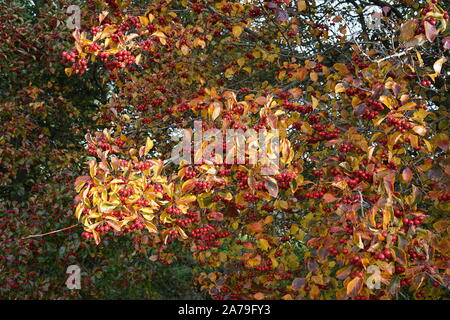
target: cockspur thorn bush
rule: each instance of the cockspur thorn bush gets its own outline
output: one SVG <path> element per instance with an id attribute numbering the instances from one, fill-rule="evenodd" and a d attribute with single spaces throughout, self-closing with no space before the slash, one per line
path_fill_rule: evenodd
<path id="1" fill-rule="evenodd" d="M 81 4 L 81 27 L 74 30 L 63 29 L 64 17 L 59 17 L 61 32 L 52 28 L 29 31 L 30 25 L 12 29 L 6 12 L 0 26 L 9 63 L 2 64 L 0 72 L 10 85 L 2 86 L 2 118 L 8 133 L 1 139 L 5 221 L 2 236 L 11 252 L 18 247 L 10 236 L 22 234 L 12 227 L 21 211 L 24 219 L 36 217 L 23 213 L 42 212 L 30 225 L 48 218 L 52 204 L 65 214 L 47 227 L 59 228 L 72 223 L 77 225 L 58 240 L 79 243 L 72 261 L 96 262 L 79 257 L 89 250 L 104 264 L 114 255 L 139 260 L 130 266 L 132 276 L 140 278 L 138 270 L 153 270 L 133 294 L 156 298 L 150 279 L 165 279 L 158 271 L 179 264 L 192 266 L 192 285 L 213 299 L 383 299 L 448 299 L 450 282 L 449 265 L 448 112 L 449 5 L 444 1 L 383 1 L 375 16 L 365 4 L 380 5 L 380 1 L 323 2 L 311 0 L 255 1 L 170 1 L 91 0 Z M 204 135 L 201 145 L 181 144 L 180 153 L 190 156 L 178 162 L 173 154 L 182 139 Z M 39 51 L 40 63 L 48 63 L 42 73 L 35 59 L 10 43 L 32 52 Z M 248 139 L 245 150 L 234 158 L 240 136 Z M 29 39 L 34 32 L 44 34 L 30 45 L 14 32 Z M 23 195 L 8 191 L 7 186 L 21 184 Z M 40 51 L 36 48 L 55 38 L 56 45 Z M 260 145 L 252 133 L 263 135 L 267 144 Z M 62 1 L 54 9 L 61 14 L 68 4 Z M 253 162 L 256 151 L 265 149 L 265 156 Z M 12 278 L 15 272 L 9 256 L 5 256 Z M 227 133 L 232 128 L 238 135 L 229 140 Z M 45 238 L 39 238 L 41 251 L 45 253 Z M 89 295 L 104 295 L 97 286 Z M 215 141 L 205 136 L 216 129 Z M 27 233 L 36 232 L 39 228 L 27 226 Z M 3 286 L 13 286 L 11 278 L 3 282 Z M 32 80 L 25 79 L 24 73 L 34 74 Z M 369 21 L 375 19 L 378 27 L 373 28 Z M 114 262 L 120 270 L 122 260 Z M 51 239 L 52 247 L 61 244 Z"/>

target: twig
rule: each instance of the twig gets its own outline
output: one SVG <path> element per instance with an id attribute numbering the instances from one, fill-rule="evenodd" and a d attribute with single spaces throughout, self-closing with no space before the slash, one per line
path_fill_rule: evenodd
<path id="1" fill-rule="evenodd" d="M 71 229 L 79 225 L 79 223 L 78 223 L 71 226 L 64 228 L 52 231 L 47 233 L 31 235 L 22 238 L 19 240 L 30 239 L 28 238 L 42 237 L 48 235 L 57 233 L 63 231 Z"/>

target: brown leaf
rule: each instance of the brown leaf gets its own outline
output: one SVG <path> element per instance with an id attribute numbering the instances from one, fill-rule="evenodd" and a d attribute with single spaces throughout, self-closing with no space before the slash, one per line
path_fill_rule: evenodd
<path id="1" fill-rule="evenodd" d="M 432 24 L 427 21 L 425 21 L 425 34 L 428 41 L 433 42 L 437 36 L 438 34 L 437 30 Z"/>
<path id="2" fill-rule="evenodd" d="M 417 26 L 417 24 L 416 20 L 412 19 L 410 20 L 409 20 L 401 26 L 401 31 L 400 29 L 401 34 L 400 35 L 400 39 L 403 41 L 407 41 L 411 40 L 414 36 L 415 34 L 415 30 Z"/>
<path id="3" fill-rule="evenodd" d="M 302 287 L 306 284 L 306 279 L 304 278 L 295 278 L 292 282 L 292 287 L 295 291 L 296 290 Z"/>
<path id="4" fill-rule="evenodd" d="M 352 267 L 351 266 L 347 266 L 347 267 L 342 268 L 337 271 L 336 274 L 336 278 L 340 280 L 343 280 L 349 276 L 351 272 Z"/>
<path id="5" fill-rule="evenodd" d="M 278 195 L 279 190 L 277 182 L 274 178 L 268 177 L 267 177 L 265 182 L 265 186 L 269 193 L 272 197 L 276 198 Z"/>

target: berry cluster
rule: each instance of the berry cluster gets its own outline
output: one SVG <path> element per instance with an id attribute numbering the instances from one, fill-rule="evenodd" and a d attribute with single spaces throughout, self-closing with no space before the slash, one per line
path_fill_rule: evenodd
<path id="1" fill-rule="evenodd" d="M 296 176 L 297 173 L 295 171 L 293 172 L 286 172 L 279 174 L 275 175 L 275 179 L 277 180 L 278 186 L 281 189 L 288 189 L 290 185 L 290 182 L 294 180 Z"/>
<path id="2" fill-rule="evenodd" d="M 130 188 L 128 189 L 124 188 L 124 189 L 119 190 L 119 195 L 122 197 L 126 197 L 134 194 L 135 193 L 134 189 Z"/>
<path id="3" fill-rule="evenodd" d="M 231 173 L 231 169 L 225 168 L 220 168 L 218 171 L 219 176 L 229 176 Z"/>
<path id="4" fill-rule="evenodd" d="M 431 86 L 432 83 L 431 82 L 429 79 L 422 79 L 421 81 L 421 85 L 425 87 L 427 87 Z"/>
<path id="5" fill-rule="evenodd" d="M 138 199 L 137 202 L 137 204 L 142 206 L 147 207 L 149 206 L 149 202 L 146 200 L 142 199 Z"/>
<path id="6" fill-rule="evenodd" d="M 307 192 L 305 195 L 305 197 L 312 199 L 316 199 L 316 200 L 321 198 L 326 192 L 325 190 L 321 190 L 319 191 L 311 192 Z"/>
<path id="7" fill-rule="evenodd" d="M 64 52 L 62 54 L 63 59 L 63 63 L 68 62 L 72 62 L 73 64 L 76 60 L 77 50 L 73 49 L 70 53 Z"/>
<path id="8" fill-rule="evenodd" d="M 353 148 L 354 150 L 354 145 L 352 144 L 343 144 L 339 147 L 339 151 L 342 152 L 348 152 L 352 151 Z"/>
<path id="9" fill-rule="evenodd" d="M 391 251 L 390 250 L 386 248 L 382 253 L 375 254 L 374 258 L 378 260 L 390 260 L 392 257 Z"/>
<path id="10" fill-rule="evenodd" d="M 266 187 L 265 182 L 261 181 L 258 181 L 255 186 L 255 189 L 261 191 L 266 191 Z"/>
<path id="11" fill-rule="evenodd" d="M 88 50 L 92 52 L 96 52 L 100 50 L 101 50 L 101 46 L 98 44 L 94 42 L 90 44 L 89 43 Z"/>
<path id="12" fill-rule="evenodd" d="M 360 195 L 358 194 L 354 194 L 353 196 L 347 197 L 343 197 L 341 201 L 342 203 L 346 204 L 350 204 L 355 202 L 360 201 Z M 359 182 L 359 180 L 357 177 L 356 180 L 357 178 Z M 353 182 L 355 182 L 354 179 Z M 352 189 L 354 186 L 352 187 L 351 185 Z M 350 186 L 350 183 L 349 184 Z"/>
<path id="13" fill-rule="evenodd" d="M 93 36 L 94 36 L 98 33 L 102 31 L 101 30 L 99 27 L 94 26 L 90 28 L 90 31 Z"/>
<path id="14" fill-rule="evenodd" d="M 182 213 L 181 209 L 180 209 L 176 207 L 169 207 L 171 208 L 167 208 L 166 211 L 167 213 L 172 214 L 178 215 L 182 214 Z"/>
<path id="15" fill-rule="evenodd" d="M 305 114 L 312 112 L 313 108 L 312 105 L 307 105 L 305 106 L 292 103 L 286 101 L 283 105 L 284 109 L 291 111 L 296 111 L 300 113 Z"/>
<path id="16" fill-rule="evenodd" d="M 71 68 L 75 73 L 76 74 L 84 74 L 87 69 L 87 60 L 83 58 L 82 58 L 71 66 Z"/>
<path id="17" fill-rule="evenodd" d="M 323 175 L 325 173 L 321 170 L 313 170 L 313 174 L 319 177 Z"/>
<path id="18" fill-rule="evenodd" d="M 254 195 L 250 193 L 246 193 L 245 195 L 244 193 L 244 200 L 247 202 L 252 203 L 257 201 L 258 200 L 258 196 Z"/>
<path id="19" fill-rule="evenodd" d="M 195 187 L 193 191 L 193 192 L 198 194 L 204 192 L 208 189 L 211 188 L 211 183 L 207 181 L 204 181 L 199 180 L 195 181 Z"/>
<path id="20" fill-rule="evenodd" d="M 151 162 L 147 161 L 143 162 L 141 162 L 134 165 L 136 166 L 134 166 L 136 170 L 140 171 L 144 171 L 152 167 L 154 165 Z"/>
<path id="21" fill-rule="evenodd" d="M 322 64 L 318 63 L 314 68 L 313 70 L 316 72 L 322 72 L 323 66 Z"/>
<path id="22" fill-rule="evenodd" d="M 140 104 L 142 105 L 136 105 L 136 109 L 139 111 L 144 112 L 142 111 L 146 111 L 148 110 L 148 106 L 146 105 Z"/>
<path id="23" fill-rule="evenodd" d="M 362 114 L 362 118 L 372 120 L 370 119 L 374 119 L 379 113 L 379 112 L 384 110 L 384 107 L 382 103 L 374 100 L 372 99 L 368 99 L 366 103 L 368 107 L 369 108 L 364 109 L 364 113 Z"/>
<path id="24" fill-rule="evenodd" d="M 425 218 L 425 216 L 421 215 L 423 216 L 417 216 L 412 219 L 409 219 L 405 217 L 402 220 L 404 226 L 418 226 L 424 222 Z"/>
<path id="25" fill-rule="evenodd" d="M 236 175 L 236 177 L 238 181 L 237 185 L 238 189 L 242 189 L 240 190 L 246 189 L 249 187 L 248 184 L 248 178 L 247 173 L 246 173 L 242 171 L 238 171 Z"/>
<path id="26" fill-rule="evenodd" d="M 388 118 L 387 121 L 390 124 L 396 127 L 397 130 L 402 133 L 405 133 L 407 129 L 409 129 L 413 128 L 413 124 L 409 123 L 404 120 L 399 119 L 395 118 Z"/>
<path id="27" fill-rule="evenodd" d="M 348 90 L 347 88 L 345 92 L 346 94 L 346 95 L 350 96 L 354 96 L 358 94 L 360 91 L 359 89 L 355 88 L 348 88 Z"/>
<path id="28" fill-rule="evenodd" d="M 412 248 L 411 247 L 408 251 L 409 256 L 411 260 L 426 260 L 426 256 L 418 253 Z"/>
<path id="29" fill-rule="evenodd" d="M 184 177 L 186 179 L 191 179 L 195 177 L 198 173 L 196 169 L 194 168 L 188 167 L 185 172 Z"/>
<path id="30" fill-rule="evenodd" d="M 127 65 L 133 64 L 135 62 L 135 58 L 131 55 L 131 52 L 124 50 L 122 50 L 115 54 L 117 61 L 122 62 L 123 62 Z"/>
<path id="31" fill-rule="evenodd" d="M 364 172 L 360 170 L 357 170 L 353 172 L 358 175 L 361 179 L 368 181 L 372 180 L 373 174 L 373 173 L 368 172 Z"/>

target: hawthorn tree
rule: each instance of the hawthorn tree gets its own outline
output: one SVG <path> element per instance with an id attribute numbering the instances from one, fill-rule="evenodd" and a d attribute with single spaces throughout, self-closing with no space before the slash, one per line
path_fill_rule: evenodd
<path id="1" fill-rule="evenodd" d="M 74 100 L 72 90 L 78 91 L 84 83 L 94 83 L 99 94 L 81 92 L 81 99 L 98 95 L 85 119 L 77 114 L 68 120 L 81 123 L 75 134 L 85 133 L 85 139 L 63 153 L 76 166 L 86 161 L 86 171 L 74 180 L 76 196 L 72 212 L 84 227 L 83 238 L 101 246 L 129 236 L 132 240 L 131 248 L 153 264 L 193 263 L 196 285 L 215 299 L 448 299 L 448 177 L 447 92 L 449 35 L 448 30 L 448 5 L 442 1 L 289 1 L 138 1 L 100 0 L 81 5 L 81 27 L 65 38 L 65 48 L 58 59 L 67 79 L 58 79 L 72 104 L 64 106 L 73 112 L 84 105 Z M 215 139 L 204 139 L 202 145 L 185 145 L 192 161 L 174 161 L 173 154 L 182 128 L 186 139 L 216 129 Z M 247 145 L 241 163 L 224 161 L 243 145 Z M 230 147 L 226 143 L 228 129 L 239 130 Z M 250 160 L 262 149 L 267 156 L 255 163 Z M 268 143 L 261 146 L 252 133 L 259 132 Z M 33 104 L 39 98 L 29 94 Z"/>

